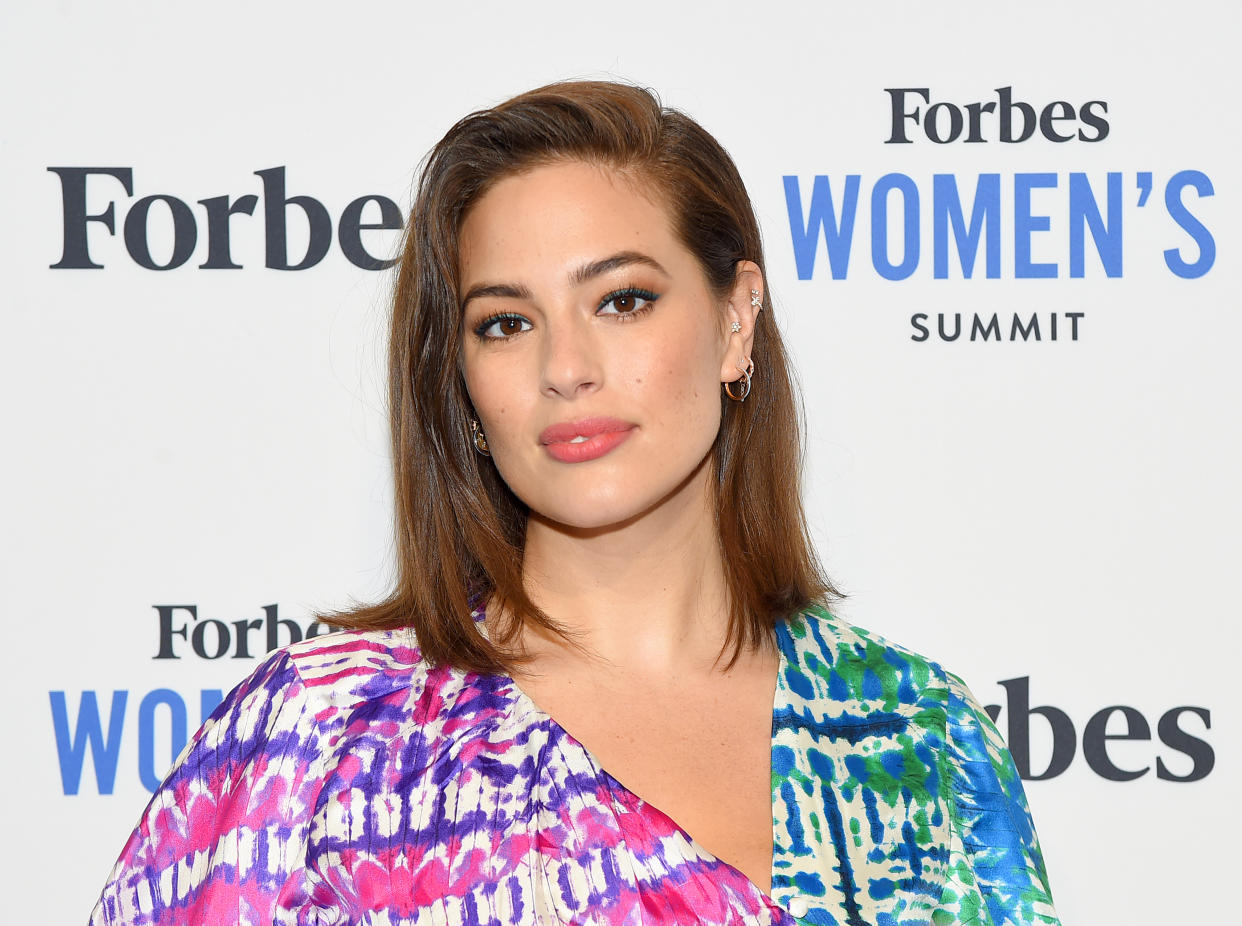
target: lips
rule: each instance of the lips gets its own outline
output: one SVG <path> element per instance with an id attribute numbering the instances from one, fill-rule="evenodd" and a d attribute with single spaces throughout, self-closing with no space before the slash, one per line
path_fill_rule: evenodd
<path id="1" fill-rule="evenodd" d="M 553 458 L 561 462 L 572 463 L 584 462 L 602 457 L 627 439 L 635 427 L 633 423 L 607 417 L 597 417 L 555 424 L 541 431 L 539 441 Z"/>

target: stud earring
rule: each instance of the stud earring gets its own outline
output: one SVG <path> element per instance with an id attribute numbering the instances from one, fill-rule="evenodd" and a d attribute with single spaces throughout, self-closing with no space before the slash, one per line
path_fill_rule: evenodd
<path id="1" fill-rule="evenodd" d="M 733 321 L 731 325 L 731 330 L 734 334 L 741 331 L 741 325 L 737 321 Z"/>
<path id="2" fill-rule="evenodd" d="M 480 426 L 479 422 L 475 419 L 471 419 L 470 425 L 471 429 L 473 442 L 476 450 L 479 454 L 486 456 L 491 456 L 486 437 Z"/>
<path id="3" fill-rule="evenodd" d="M 762 301 L 759 290 L 750 290 L 751 296 L 751 305 L 754 307 L 762 307 Z"/>

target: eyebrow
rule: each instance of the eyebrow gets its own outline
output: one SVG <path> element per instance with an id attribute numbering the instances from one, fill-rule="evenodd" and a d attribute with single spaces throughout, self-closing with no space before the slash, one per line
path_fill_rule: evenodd
<path id="1" fill-rule="evenodd" d="M 569 280 L 572 285 L 579 286 L 597 277 L 619 268 L 634 265 L 641 265 L 650 267 L 664 275 L 670 276 L 660 263 L 648 255 L 635 251 L 622 251 L 609 257 L 584 264 L 569 273 Z M 528 288 L 520 284 L 504 283 L 479 283 L 469 289 L 461 304 L 463 314 L 467 305 L 472 299 L 480 297 L 493 297 L 531 299 L 531 294 Z"/>

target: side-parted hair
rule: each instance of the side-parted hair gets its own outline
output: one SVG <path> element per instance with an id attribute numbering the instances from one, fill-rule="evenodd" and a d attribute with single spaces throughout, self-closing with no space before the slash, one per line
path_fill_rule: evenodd
<path id="1" fill-rule="evenodd" d="M 469 425 L 473 412 L 459 367 L 463 311 L 458 300 L 459 233 L 466 213 L 495 182 L 534 167 L 571 159 L 612 168 L 654 192 L 669 211 L 678 240 L 699 260 L 712 294 L 722 303 L 735 283 L 738 261 L 751 260 L 766 274 L 758 224 L 738 169 L 721 145 L 693 119 L 661 104 L 654 91 L 622 83 L 584 80 L 551 83 L 460 119 L 424 159 L 404 239 L 394 291 L 389 350 L 391 448 L 394 473 L 397 573 L 394 591 L 380 602 L 318 617 L 347 628 L 413 628 L 425 660 L 483 673 L 510 672 L 525 659 L 509 647 L 523 622 L 533 622 L 574 644 L 568 632 L 530 601 L 522 582 L 527 507 L 509 490 L 491 461 L 475 452 Z M 730 667 L 743 650 L 770 639 L 773 625 L 813 601 L 846 597 L 828 581 L 812 548 L 802 504 L 800 410 L 767 291 L 754 329 L 752 394 L 744 404 L 721 395 L 722 423 L 713 448 L 716 519 L 728 586 Z M 490 598 L 512 621 L 488 639 L 476 629 L 471 608 Z"/>

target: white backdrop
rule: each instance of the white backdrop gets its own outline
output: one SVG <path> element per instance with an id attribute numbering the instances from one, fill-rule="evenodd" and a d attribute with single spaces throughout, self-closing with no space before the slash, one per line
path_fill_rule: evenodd
<path id="1" fill-rule="evenodd" d="M 1240 729 L 1230 670 L 1240 641 L 1234 620 L 1241 499 L 1237 5 L 1225 3 L 211 5 L 23 3 L 5 5 L 1 33 L 4 669 L 10 731 L 1 785 L 11 836 L 2 850 L 8 923 L 83 921 L 156 779 L 217 697 L 314 610 L 375 598 L 392 575 L 382 359 L 388 274 L 358 268 L 334 232 L 349 202 L 373 194 L 391 199 L 405 215 L 415 163 L 460 115 L 566 76 L 620 77 L 653 87 L 716 134 L 735 157 L 760 212 L 776 314 L 790 342 L 805 390 L 809 434 L 807 492 L 819 544 L 830 572 L 851 595 L 842 615 L 918 650 L 965 677 L 1039 777 L 1061 755 L 1059 774 L 1026 783 L 1058 904 L 1066 924 L 1216 922 L 1231 890 Z M 287 197 L 314 196 L 333 221 L 333 242 L 320 262 L 298 271 L 267 270 L 265 208 L 274 200 L 257 172 L 283 166 Z M 999 87 L 1039 112 L 1053 106 L 1050 131 L 1075 136 L 1005 143 L 999 117 L 979 109 L 981 141 L 935 143 L 925 113 L 936 103 L 1000 103 Z M 936 190 L 958 192 L 968 222 L 981 174 L 987 224 L 969 279 L 950 223 L 946 279 L 936 278 Z M 848 268 L 833 274 L 824 232 L 815 225 L 813 271 L 798 272 L 815 182 L 828 183 L 838 223 L 848 210 L 850 175 L 858 176 Z M 231 218 L 230 256 L 240 269 L 198 269 L 209 260 L 208 198 L 257 196 L 253 214 Z M 285 209 L 288 257 L 296 264 L 312 242 L 303 209 Z M 53 268 L 74 228 L 100 269 Z M 903 98 L 909 144 L 886 143 L 892 134 L 892 88 L 927 88 Z M 961 314 L 966 334 L 951 342 L 937 336 L 937 313 Z M 395 231 L 357 234 L 371 255 L 387 256 Z M 1015 314 L 1042 339 L 1009 340 Z M 969 338 L 976 313 L 1003 337 Z M 945 138 L 953 109 L 937 109 L 932 132 Z"/>

